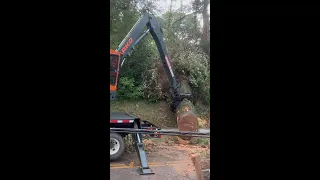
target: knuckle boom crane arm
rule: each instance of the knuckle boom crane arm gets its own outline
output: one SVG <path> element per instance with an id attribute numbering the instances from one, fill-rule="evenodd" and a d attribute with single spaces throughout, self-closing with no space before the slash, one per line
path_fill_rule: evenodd
<path id="1" fill-rule="evenodd" d="M 125 58 L 129 56 L 134 50 L 135 45 L 137 45 L 140 41 L 142 39 L 150 32 L 155 42 L 160 55 L 161 60 L 171 83 L 171 87 L 173 91 L 173 110 L 179 105 L 181 101 L 181 97 L 175 76 L 170 63 L 166 47 L 163 38 L 163 34 L 162 29 L 159 24 L 154 15 L 146 13 L 138 20 L 123 40 L 115 51 L 110 49 L 110 100 L 114 100 L 118 82 L 119 80 L 119 74 L 122 66 L 125 61 Z M 143 31 L 146 27 L 146 29 L 143 33 Z"/>

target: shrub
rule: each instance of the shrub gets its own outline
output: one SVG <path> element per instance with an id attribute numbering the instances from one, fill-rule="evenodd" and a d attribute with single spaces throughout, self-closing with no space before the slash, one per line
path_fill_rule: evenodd
<path id="1" fill-rule="evenodd" d="M 178 74 L 184 75 L 188 77 L 191 86 L 193 90 L 204 103 L 209 104 L 210 102 L 210 72 L 208 56 L 206 54 L 199 50 L 186 50 L 188 51 L 183 51 L 177 56 L 173 62 L 175 71 Z"/>
<path id="2" fill-rule="evenodd" d="M 135 82 L 133 78 L 123 77 L 121 77 L 119 81 L 119 83 L 117 93 L 117 97 L 120 99 L 125 99 L 136 100 L 141 99 L 143 95 L 142 88 L 141 86 L 135 84 Z"/>
<path id="3" fill-rule="evenodd" d="M 209 59 L 207 55 L 200 50 L 190 49 L 191 50 L 180 51 L 181 53 L 174 58 L 172 62 L 176 78 L 183 77 L 187 77 L 193 92 L 192 93 L 205 104 L 210 104 L 210 76 Z M 158 59 L 151 69 L 147 71 L 144 76 L 142 88 L 143 88 L 143 97 L 150 101 L 154 101 L 163 100 L 171 101 L 171 94 L 170 83 L 165 71 L 161 63 L 161 59 Z"/>

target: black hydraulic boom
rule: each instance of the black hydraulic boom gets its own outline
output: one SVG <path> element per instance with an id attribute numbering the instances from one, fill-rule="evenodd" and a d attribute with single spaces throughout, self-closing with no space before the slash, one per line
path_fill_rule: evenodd
<path id="1" fill-rule="evenodd" d="M 180 93 L 179 90 L 176 78 L 172 69 L 166 47 L 163 37 L 163 33 L 162 29 L 159 24 L 154 15 L 146 13 L 138 20 L 117 48 L 116 51 L 120 53 L 120 70 L 123 65 L 127 57 L 133 52 L 136 45 L 149 33 L 150 33 L 154 40 L 156 44 L 162 62 L 167 74 L 168 74 L 171 85 L 173 92 L 173 109 L 175 109 L 180 103 L 183 97 Z M 115 96 L 114 94 L 111 95 Z"/>

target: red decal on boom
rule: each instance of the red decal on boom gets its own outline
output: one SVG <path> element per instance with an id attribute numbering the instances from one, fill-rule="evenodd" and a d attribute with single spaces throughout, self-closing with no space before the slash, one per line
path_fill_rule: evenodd
<path id="1" fill-rule="evenodd" d="M 171 68 L 171 65 L 170 64 L 167 56 L 165 56 L 166 61 L 169 68 Z"/>
<path id="2" fill-rule="evenodd" d="M 131 37 L 123 48 L 122 47 L 121 54 L 124 54 L 125 52 L 132 43 L 133 39 Z"/>

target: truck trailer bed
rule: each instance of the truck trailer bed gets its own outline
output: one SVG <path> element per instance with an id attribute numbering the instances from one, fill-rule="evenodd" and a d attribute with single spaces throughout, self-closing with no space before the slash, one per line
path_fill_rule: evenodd
<path id="1" fill-rule="evenodd" d="M 110 112 L 110 127 L 123 128 L 133 128 L 133 125 L 134 121 L 139 121 L 140 119 L 140 118 L 131 114 L 122 112 Z"/>
<path id="2" fill-rule="evenodd" d="M 131 114 L 122 112 L 110 112 L 110 120 L 132 120 L 139 119 L 139 117 L 137 117 Z"/>

